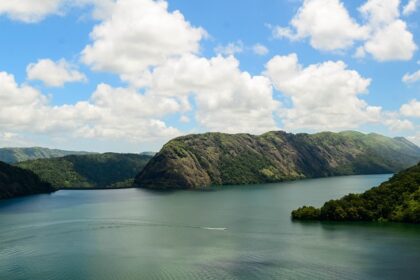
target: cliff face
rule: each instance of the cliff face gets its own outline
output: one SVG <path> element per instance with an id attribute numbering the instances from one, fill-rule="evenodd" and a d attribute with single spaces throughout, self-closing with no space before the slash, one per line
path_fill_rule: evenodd
<path id="1" fill-rule="evenodd" d="M 33 173 L 29 171 L 0 162 L 0 199 L 13 198 L 13 197 L 29 195 L 33 194 L 46 193 L 50 193 L 55 190 L 47 183 L 43 182 Z"/>
<path id="2" fill-rule="evenodd" d="M 134 186 L 157 189 L 188 189 L 203 188 L 213 185 L 242 184 L 274 182 L 303 178 L 358 174 L 385 173 L 396 172 L 416 163 L 420 158 L 420 148 L 403 138 L 390 138 L 375 134 L 364 134 L 350 131 L 340 133 L 294 134 L 278 131 L 257 136 L 246 134 L 238 134 L 234 135 L 218 133 L 210 133 L 198 135 L 191 135 L 177 138 L 167 143 L 162 149 L 148 164 L 136 178 Z"/>

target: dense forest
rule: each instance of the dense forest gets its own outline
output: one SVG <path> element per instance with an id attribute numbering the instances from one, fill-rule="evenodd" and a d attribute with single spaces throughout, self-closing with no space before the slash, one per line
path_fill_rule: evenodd
<path id="1" fill-rule="evenodd" d="M 126 154 L 106 153 L 104 154 L 72 155 L 59 158 L 43 159 L 32 160 L 18 163 L 17 166 L 33 171 L 36 174 L 43 180 L 49 183 L 56 189 L 69 188 L 123 188 L 132 186 L 135 175 L 139 173 L 151 158 L 152 156 L 135 154 Z"/>
<path id="2" fill-rule="evenodd" d="M 10 198 L 32 194 L 47 193 L 53 192 L 54 190 L 51 185 L 40 180 L 33 172 L 26 170 L 0 162 L 0 199 Z"/>
<path id="3" fill-rule="evenodd" d="M 395 175 L 388 181 L 361 194 L 350 194 L 338 200 L 333 200 L 326 202 L 320 209 L 305 206 L 292 212 L 292 218 L 298 220 L 319 220 L 342 221 L 387 221 L 413 223 L 420 223 L 420 163 L 415 166 L 410 168 Z"/>

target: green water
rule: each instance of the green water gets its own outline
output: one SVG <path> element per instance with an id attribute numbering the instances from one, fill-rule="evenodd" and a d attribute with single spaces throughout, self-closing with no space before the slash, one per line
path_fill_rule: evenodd
<path id="1" fill-rule="evenodd" d="M 343 279 L 420 279 L 420 226 L 391 224 L 368 224 L 305 223 L 293 222 L 289 218 L 291 210 L 304 204 L 320 205 L 326 200 L 339 197 L 350 192 L 360 192 L 387 179 L 389 175 L 356 176 L 309 180 L 277 184 L 230 187 L 210 192 L 182 192 L 160 193 L 136 189 L 97 191 L 60 191 L 51 195 L 41 195 L 0 202 L 0 279 L 67 279 L 71 280 L 90 279 L 100 280 L 115 279 Z"/>

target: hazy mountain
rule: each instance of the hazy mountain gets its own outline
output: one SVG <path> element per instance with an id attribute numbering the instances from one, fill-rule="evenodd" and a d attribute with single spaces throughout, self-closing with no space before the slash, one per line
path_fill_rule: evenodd
<path id="1" fill-rule="evenodd" d="M 51 149 L 39 147 L 31 147 L 27 148 L 0 148 L 0 161 L 6 162 L 11 164 L 23 161 L 44 158 L 49 158 L 62 157 L 68 155 L 72 155 L 89 154 L 88 152 L 74 151 L 68 151 L 55 149 Z"/>

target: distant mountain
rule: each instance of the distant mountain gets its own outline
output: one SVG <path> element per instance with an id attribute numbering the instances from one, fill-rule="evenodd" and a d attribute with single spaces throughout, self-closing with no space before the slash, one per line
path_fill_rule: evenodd
<path id="1" fill-rule="evenodd" d="M 41 181 L 38 176 L 33 173 L 29 171 L 0 162 L 0 199 L 10 198 L 32 194 L 47 193 L 53 192 L 54 190 L 50 184 Z"/>
<path id="2" fill-rule="evenodd" d="M 362 194 L 350 194 L 338 200 L 332 200 L 326 203 L 320 209 L 305 206 L 292 212 L 292 218 L 296 220 L 320 220 L 343 221 L 388 221 L 414 223 L 420 223 L 420 163 L 415 166 L 399 173 L 386 182 L 377 187 L 371 189 Z"/>
<path id="3" fill-rule="evenodd" d="M 191 189 L 204 188 L 214 185 L 243 184 L 274 182 L 305 178 L 358 174 L 391 173 L 404 169 L 420 161 L 420 148 L 403 138 L 390 138 L 377 134 L 367 134 L 351 131 L 338 133 L 326 132 L 314 134 L 292 134 L 279 131 L 271 132 L 258 136 L 246 134 L 236 134 L 210 133 L 180 137 L 168 142 L 153 158 L 136 178 L 135 185 L 139 187 L 157 189 Z"/>
<path id="4" fill-rule="evenodd" d="M 74 155 L 89 154 L 88 152 L 72 151 L 68 151 L 62 150 L 52 149 L 37 147 L 31 147 L 27 148 L 0 148 L 0 160 L 7 163 L 12 164 L 23 161 L 36 159 L 49 158 L 61 157 L 69 155 Z"/>
<path id="5" fill-rule="evenodd" d="M 147 151 L 145 152 L 141 152 L 140 155 L 152 156 L 152 157 L 156 155 L 158 153 L 156 152 Z"/>
<path id="6" fill-rule="evenodd" d="M 33 171 L 36 174 L 43 180 L 50 183 L 55 189 L 72 188 L 120 188 L 132 186 L 135 175 L 139 173 L 151 158 L 150 156 L 134 154 L 126 154 L 106 153 L 104 154 L 72 155 L 59 158 L 43 159 L 32 160 L 18 163 L 17 166 Z"/>

